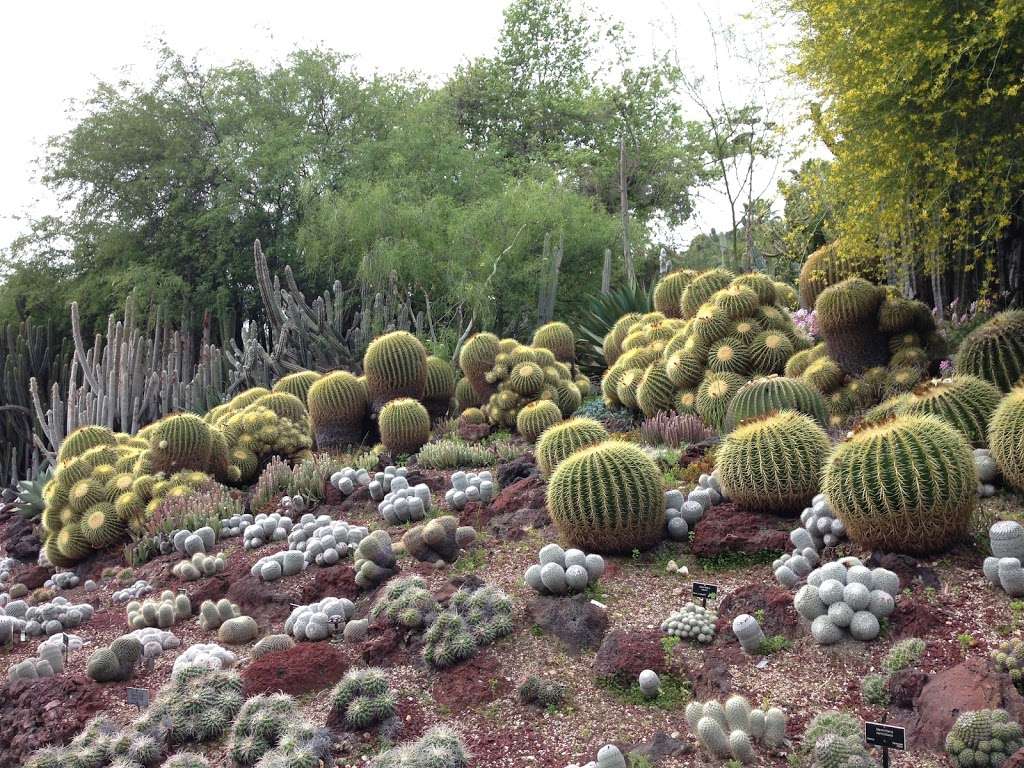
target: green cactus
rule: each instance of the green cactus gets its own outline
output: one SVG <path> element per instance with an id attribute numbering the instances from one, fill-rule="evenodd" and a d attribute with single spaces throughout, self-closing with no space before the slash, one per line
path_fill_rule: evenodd
<path id="1" fill-rule="evenodd" d="M 690 323 L 691 332 L 696 341 L 708 348 L 715 341 L 723 337 L 728 333 L 733 319 L 728 317 L 724 311 L 714 304 L 708 303 L 699 308 Z"/>
<path id="2" fill-rule="evenodd" d="M 92 549 L 84 537 L 78 525 L 67 525 L 58 532 L 55 540 L 57 549 L 61 557 L 74 562 L 80 560 L 89 554 Z"/>
<path id="3" fill-rule="evenodd" d="M 813 308 L 820 293 L 826 288 L 852 276 L 859 275 L 862 271 L 859 262 L 841 254 L 838 241 L 823 246 L 808 256 L 801 269 L 799 277 L 799 289 L 801 305 L 807 308 Z"/>
<path id="4" fill-rule="evenodd" d="M 1024 745 L 1024 737 L 1021 726 L 1004 710 L 991 710 L 986 709 L 961 713 L 947 735 L 944 748 L 957 768 L 971 768 L 975 766 L 1001 766 L 1013 754 Z"/>
<path id="5" fill-rule="evenodd" d="M 471 384 L 478 397 L 485 401 L 494 391 L 493 385 L 486 381 L 485 376 L 495 365 L 495 359 L 500 350 L 498 337 L 493 334 L 484 332 L 476 334 L 468 339 L 462 347 L 459 356 L 459 366 Z"/>
<path id="6" fill-rule="evenodd" d="M 102 502 L 89 508 L 84 515 L 80 523 L 82 534 L 88 544 L 96 549 L 103 549 L 118 542 L 125 536 L 126 530 L 125 526 L 112 504 L 108 502 Z"/>
<path id="7" fill-rule="evenodd" d="M 311 386 L 307 396 L 309 415 L 317 446 L 323 450 L 336 450 L 361 443 L 366 433 L 366 422 L 368 406 L 368 395 L 365 385 L 349 372 L 337 371 L 325 375 Z"/>
<path id="8" fill-rule="evenodd" d="M 379 408 L 392 399 L 405 397 L 419 399 L 423 396 L 427 376 L 426 349 L 416 337 L 405 331 L 394 331 L 377 338 L 368 346 L 363 359 L 363 364 L 369 396 L 375 407 Z"/>
<path id="9" fill-rule="evenodd" d="M 910 668 L 920 660 L 926 648 L 925 641 L 918 638 L 907 638 L 895 644 L 883 660 L 883 667 L 887 672 L 892 673 Z"/>
<path id="10" fill-rule="evenodd" d="M 186 752 L 180 752 L 167 759 L 160 768 L 211 768 L 209 763 L 205 756 L 196 753 Z"/>
<path id="11" fill-rule="evenodd" d="M 382 443 L 393 453 L 414 453 L 430 439 L 430 417 L 425 407 L 416 400 L 409 398 L 399 398 L 389 402 L 381 409 L 378 419 Z"/>
<path id="12" fill-rule="evenodd" d="M 387 678 L 383 670 L 374 668 L 351 669 L 332 690 L 330 696 L 332 713 L 341 719 L 349 730 L 361 731 L 388 720 L 396 715 L 396 698 L 390 690 Z"/>
<path id="13" fill-rule="evenodd" d="M 68 504 L 71 510 L 78 515 L 82 515 L 91 507 L 104 501 L 106 497 L 105 484 L 97 478 L 88 477 L 75 483 L 68 491 Z"/>
<path id="14" fill-rule="evenodd" d="M 551 322 L 537 328 L 533 337 L 532 346 L 550 350 L 558 360 L 564 363 L 572 363 L 575 359 L 575 337 L 570 327 L 562 322 Z"/>
<path id="15" fill-rule="evenodd" d="M 948 379 L 931 381 L 918 387 L 911 396 L 895 409 L 896 413 L 903 415 L 934 415 L 962 434 L 967 441 L 977 446 L 983 446 L 987 443 L 989 422 L 1002 397 L 1001 393 L 992 383 L 969 375 L 959 375 Z"/>
<path id="16" fill-rule="evenodd" d="M 197 415 L 189 413 L 176 413 L 168 416 L 156 423 L 150 435 L 149 445 L 150 457 L 154 471 L 170 474 L 185 469 L 206 470 L 209 464 L 212 442 L 209 424 Z"/>
<path id="17" fill-rule="evenodd" d="M 958 373 L 973 375 L 991 382 L 1006 393 L 1012 389 L 1024 373 L 1024 310 L 1010 310 L 998 314 L 969 334 L 962 342 L 957 352 L 955 363 Z"/>
<path id="18" fill-rule="evenodd" d="M 707 425 L 720 430 L 727 414 L 729 403 L 745 382 L 745 379 L 737 374 L 728 372 L 719 373 L 708 371 L 698 388 L 695 400 L 695 411 Z"/>
<path id="19" fill-rule="evenodd" d="M 820 393 L 801 380 L 773 375 L 754 379 L 741 386 L 729 404 L 723 426 L 726 431 L 731 431 L 746 420 L 782 410 L 791 410 L 808 415 L 824 428 L 828 422 L 828 414 L 825 401 Z"/>
<path id="20" fill-rule="evenodd" d="M 714 269 L 701 273 L 692 279 L 680 298 L 680 314 L 682 318 L 693 318 L 699 309 L 703 305 L 718 291 L 728 286 L 733 278 L 732 272 L 722 269 Z"/>
<path id="21" fill-rule="evenodd" d="M 548 507 L 556 526 L 563 537 L 575 546 L 589 552 L 629 552 L 635 549 L 648 549 L 662 539 L 664 524 L 664 496 L 661 489 L 660 472 L 652 460 L 636 446 L 626 442 L 610 440 L 575 452 L 560 463 L 551 476 L 547 493 Z"/>
<path id="22" fill-rule="evenodd" d="M 884 297 L 884 290 L 862 278 L 851 277 L 824 289 L 817 298 L 815 307 L 818 323 L 823 333 L 827 334 L 858 329 L 866 325 L 873 325 L 880 305 Z"/>
<path id="23" fill-rule="evenodd" d="M 592 446 L 608 439 L 609 435 L 605 427 L 595 420 L 588 418 L 578 417 L 553 426 L 543 432 L 536 442 L 535 453 L 538 467 L 543 477 L 549 478 L 559 464 L 572 454 L 586 447 Z"/>
<path id="24" fill-rule="evenodd" d="M 1024 490 L 1024 383 L 1005 395 L 991 417 L 988 435 L 992 456 L 1000 470 L 1005 481 L 1019 490 Z"/>
<path id="25" fill-rule="evenodd" d="M 459 409 L 464 411 L 469 408 L 477 408 L 485 403 L 477 394 L 468 378 L 461 378 L 457 383 L 455 389 L 455 398 Z"/>
<path id="26" fill-rule="evenodd" d="M 268 409 L 273 412 L 279 417 L 288 420 L 304 429 L 308 428 L 308 414 L 305 400 L 286 392 L 274 392 L 257 399 L 252 406 L 260 406 Z"/>
<path id="27" fill-rule="evenodd" d="M 167 724 L 169 740 L 173 743 L 201 742 L 222 737 L 227 733 L 244 702 L 242 680 L 236 672 L 209 668 L 199 665 L 189 665 L 176 670 L 170 680 L 161 690 L 137 726 L 144 730 Z"/>
<path id="28" fill-rule="evenodd" d="M 809 416 L 789 410 L 783 410 L 775 414 L 769 413 L 744 422 L 724 438 L 716 457 L 716 465 L 724 492 L 736 502 L 752 509 L 779 512 L 794 511 L 806 506 L 817 491 L 821 469 L 831 448 L 831 444 L 823 428 Z"/>
<path id="29" fill-rule="evenodd" d="M 303 403 L 307 403 L 307 396 L 310 389 L 323 375 L 313 371 L 299 371 L 284 376 L 275 383 L 272 388 L 272 392 L 278 392 L 290 394 L 297 398 Z"/>
<path id="30" fill-rule="evenodd" d="M 890 421 L 866 425 L 835 449 L 824 470 L 822 488 L 832 508 L 845 524 L 850 538 L 863 548 L 917 555 L 939 552 L 959 541 L 966 535 L 970 515 L 975 505 L 977 479 L 970 447 L 959 433 L 933 416 L 899 416 Z"/>
<path id="31" fill-rule="evenodd" d="M 510 372 L 508 378 L 508 387 L 514 392 L 525 397 L 535 397 L 543 388 L 545 379 L 543 370 L 541 366 L 531 361 L 526 361 L 516 364 Z"/>
<path id="32" fill-rule="evenodd" d="M 725 336 L 710 345 L 706 363 L 708 369 L 715 372 L 731 372 L 744 375 L 750 368 L 750 356 L 748 346 L 738 338 L 733 336 Z"/>
<path id="33" fill-rule="evenodd" d="M 820 343 L 810 348 L 794 353 L 786 363 L 784 371 L 785 376 L 792 378 L 799 378 L 813 362 L 828 355 L 824 343 Z"/>
<path id="34" fill-rule="evenodd" d="M 757 311 L 760 305 L 757 294 L 751 289 L 733 281 L 726 287 L 718 291 L 711 297 L 710 302 L 723 311 L 730 321 L 735 321 L 745 317 L 753 316 Z"/>
<path id="35" fill-rule="evenodd" d="M 761 273 L 754 272 L 739 275 L 732 281 L 732 285 L 744 287 L 754 291 L 760 305 L 767 306 L 776 305 L 779 294 L 777 284 L 769 277 Z"/>
<path id="36" fill-rule="evenodd" d="M 392 626 L 414 630 L 423 628 L 430 624 L 440 610 L 437 600 L 429 590 L 425 581 L 416 575 L 392 581 L 388 586 L 384 594 L 373 607 L 370 614 L 371 618 L 384 617 Z"/>
<path id="37" fill-rule="evenodd" d="M 432 355 L 427 357 L 427 376 L 423 398 L 425 404 L 432 415 L 442 416 L 447 412 L 456 391 L 455 371 L 451 363 L 438 357 Z"/>
<path id="38" fill-rule="evenodd" d="M 516 419 L 517 431 L 527 440 L 532 443 L 536 441 L 544 431 L 562 421 L 562 412 L 554 402 L 547 400 L 539 400 L 527 404 L 519 412 Z"/>
<path id="39" fill-rule="evenodd" d="M 673 410 L 674 404 L 673 400 L 674 388 L 666 373 L 664 364 L 659 361 L 651 364 L 645 371 L 638 386 L 636 398 L 637 404 L 644 415 L 650 417 L 660 412 Z"/>
<path id="40" fill-rule="evenodd" d="M 244 702 L 231 729 L 231 739 L 229 753 L 236 766 L 244 767 L 255 765 L 266 753 L 275 748 L 296 719 L 301 715 L 298 705 L 292 697 L 285 693 L 256 695 Z"/>
<path id="41" fill-rule="evenodd" d="M 801 374 L 800 378 L 823 394 L 831 393 L 841 386 L 844 378 L 843 370 L 831 357 L 823 356 L 810 363 Z"/>
<path id="42" fill-rule="evenodd" d="M 582 402 L 582 396 L 580 388 L 574 383 L 566 380 L 561 380 L 555 386 L 555 398 L 562 416 L 564 418 L 571 416 L 580 406 Z"/>
<path id="43" fill-rule="evenodd" d="M 783 332 L 776 330 L 767 330 L 756 336 L 749 346 L 749 352 L 750 370 L 761 375 L 777 374 L 783 371 L 788 360 L 795 350 L 792 343 Z"/>
<path id="44" fill-rule="evenodd" d="M 112 430 L 102 426 L 94 425 L 88 425 L 79 428 L 70 433 L 62 442 L 57 454 L 57 460 L 59 465 L 63 466 L 89 449 L 101 446 L 112 447 L 117 444 L 116 438 Z"/>
<path id="45" fill-rule="evenodd" d="M 897 368 L 910 367 L 916 368 L 922 371 L 926 371 L 930 364 L 930 359 L 927 353 L 919 347 L 913 346 L 904 346 L 893 354 L 889 361 L 890 365 Z"/>
<path id="46" fill-rule="evenodd" d="M 653 293 L 653 303 L 655 310 L 660 312 L 667 317 L 676 318 L 681 316 L 680 301 L 686 288 L 698 274 L 695 270 L 683 269 L 668 273 L 656 284 Z"/>
<path id="47" fill-rule="evenodd" d="M 367 764 L 367 768 L 469 768 L 469 758 L 464 746 L 455 731 L 445 726 L 436 726 L 417 741 L 392 748 L 376 756 Z"/>

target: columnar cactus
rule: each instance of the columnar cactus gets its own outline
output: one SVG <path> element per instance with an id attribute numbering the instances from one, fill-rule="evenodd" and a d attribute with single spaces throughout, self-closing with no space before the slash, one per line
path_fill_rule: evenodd
<path id="1" fill-rule="evenodd" d="M 851 539 L 861 546 L 918 555 L 941 551 L 961 540 L 966 533 L 970 514 L 976 503 L 976 473 L 970 448 L 961 435 L 940 420 L 930 416 L 905 416 L 880 424 L 866 425 L 845 442 L 836 447 L 823 472 L 822 489 L 830 505 L 844 523 Z"/>
<path id="2" fill-rule="evenodd" d="M 821 469 L 831 448 L 828 436 L 818 424 L 808 416 L 794 411 L 784 410 L 777 414 L 764 416 L 744 422 L 723 440 L 716 461 L 723 489 L 731 498 L 744 506 L 776 512 L 798 509 L 807 504 L 817 491 Z"/>
<path id="3" fill-rule="evenodd" d="M 752 708 L 744 696 L 732 695 L 724 705 L 714 699 L 703 703 L 695 701 L 687 705 L 685 715 L 688 724 L 697 737 L 702 748 L 713 757 L 723 759 L 730 757 L 742 764 L 750 764 L 756 760 L 752 744 L 756 742 L 770 749 L 778 749 L 785 744 L 786 717 L 783 711 L 777 708 L 765 710 Z"/>
<path id="4" fill-rule="evenodd" d="M 548 507 L 554 522 L 562 536 L 577 547 L 597 552 L 628 552 L 634 549 L 648 549 L 662 539 L 664 522 L 664 501 L 659 472 L 653 461 L 634 444 L 609 440 L 571 455 L 560 464 L 551 477 L 547 491 Z"/>
<path id="5" fill-rule="evenodd" d="M 582 417 L 577 417 L 560 424 L 552 426 L 543 432 L 537 441 L 535 451 L 539 470 L 544 478 L 549 478 L 561 462 L 577 451 L 583 448 L 595 445 L 608 439 L 609 435 L 605 427 L 595 420 Z"/>
<path id="6" fill-rule="evenodd" d="M 392 453 L 414 453 L 430 439 L 430 417 L 425 407 L 419 402 L 411 398 L 399 398 L 388 401 L 381 409 L 378 420 L 382 442 Z"/>
<path id="7" fill-rule="evenodd" d="M 751 654 L 758 653 L 766 637 L 763 632 L 755 617 L 748 614 L 740 614 L 733 619 L 732 630 L 745 652 Z"/>
<path id="8" fill-rule="evenodd" d="M 991 449 L 991 454 L 1006 482 L 1020 490 L 1024 490 L 1024 384 L 1010 391 L 1000 402 L 991 418 L 988 437 Z"/>
<path id="9" fill-rule="evenodd" d="M 348 372 L 337 371 L 325 375 L 313 384 L 308 391 L 307 400 L 310 419 L 317 445 L 321 450 L 337 450 L 347 446 L 360 444 L 365 436 L 368 407 L 368 394 L 365 384 Z"/>
<path id="10" fill-rule="evenodd" d="M 957 352 L 955 364 L 958 373 L 972 375 L 989 381 L 1006 393 L 1015 386 L 1024 372 L 1024 310 L 1013 310 L 1000 313 L 976 329 L 963 340 Z"/>
<path id="11" fill-rule="evenodd" d="M 829 422 L 825 402 L 820 392 L 799 379 L 783 377 L 773 375 L 753 379 L 742 386 L 730 401 L 723 427 L 730 432 L 745 420 L 783 410 L 790 410 L 805 414 L 824 427 Z"/>

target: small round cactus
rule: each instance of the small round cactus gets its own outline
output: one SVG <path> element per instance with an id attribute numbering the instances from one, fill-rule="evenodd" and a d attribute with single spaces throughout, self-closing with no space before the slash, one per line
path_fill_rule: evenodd
<path id="1" fill-rule="evenodd" d="M 425 407 L 419 402 L 411 398 L 399 398 L 391 400 L 381 409 L 378 420 L 382 443 L 393 453 L 414 453 L 430 439 L 430 417 Z"/>

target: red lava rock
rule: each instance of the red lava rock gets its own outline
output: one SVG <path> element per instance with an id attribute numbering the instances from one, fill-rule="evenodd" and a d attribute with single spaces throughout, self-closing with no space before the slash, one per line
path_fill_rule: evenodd
<path id="1" fill-rule="evenodd" d="M 306 604 L 320 600 L 326 597 L 345 597 L 355 601 L 359 595 L 359 589 L 354 580 L 355 574 L 354 567 L 347 565 L 337 565 L 326 568 L 320 568 L 313 565 L 315 575 L 312 581 L 305 585 L 301 591 L 300 604 Z"/>
<path id="2" fill-rule="evenodd" d="M 544 528 L 552 523 L 546 507 L 546 484 L 538 474 L 514 480 L 510 485 L 503 487 L 496 498 L 488 505 L 475 505 L 472 513 L 467 506 L 460 518 L 478 528 L 486 527 L 489 532 L 502 539 L 519 539 L 526 528 Z"/>
<path id="3" fill-rule="evenodd" d="M 870 567 L 883 567 L 896 573 L 900 577 L 901 586 L 906 587 L 910 586 L 913 581 L 918 581 L 924 586 L 936 589 L 941 589 L 941 582 L 935 571 L 930 567 L 921 565 L 920 561 L 910 555 L 889 553 L 873 552 L 864 564 Z"/>
<path id="4" fill-rule="evenodd" d="M 254 660 L 243 669 L 241 674 L 245 688 L 246 696 L 280 691 L 295 696 L 330 687 L 343 677 L 350 665 L 349 653 L 331 642 L 303 642 L 285 650 L 268 653 Z"/>
<path id="5" fill-rule="evenodd" d="M 753 614 L 759 610 L 763 612 L 765 618 L 759 624 L 767 637 L 780 635 L 793 639 L 804 634 L 800 626 L 798 615 L 793 607 L 793 596 L 789 591 L 771 583 L 759 583 L 742 586 L 726 595 L 722 600 L 719 607 L 719 620 L 716 629 L 716 637 L 723 636 L 732 639 L 731 628 L 733 619 L 740 614 Z"/>
<path id="6" fill-rule="evenodd" d="M 19 572 L 15 575 L 14 580 L 23 584 L 30 590 L 42 587 L 46 581 L 50 576 L 50 571 L 40 566 L 30 566 L 24 570 Z"/>
<path id="7" fill-rule="evenodd" d="M 887 682 L 887 688 L 892 705 L 897 708 L 908 709 L 912 707 L 914 701 L 921 693 L 924 687 L 929 681 L 930 675 L 924 671 L 908 669 L 899 671 L 891 675 Z"/>
<path id="8" fill-rule="evenodd" d="M 656 630 L 635 630 L 629 631 L 617 628 L 608 632 L 600 646 L 593 663 L 593 671 L 597 678 L 615 678 L 620 682 L 628 684 L 634 682 L 643 670 L 650 669 L 661 675 L 671 671 L 670 658 L 662 645 L 663 634 Z"/>
<path id="9" fill-rule="evenodd" d="M 1008 676 L 995 671 L 986 659 L 974 656 L 962 663 L 933 675 L 914 702 L 915 712 L 902 724 L 908 726 L 908 738 L 915 749 L 926 748 L 941 751 L 947 733 L 959 715 L 967 711 L 998 708 L 1006 709 L 1014 720 L 1020 721 L 1024 713 L 1024 700 L 1014 687 Z"/>
<path id="10" fill-rule="evenodd" d="M 605 609 L 596 605 L 582 594 L 571 597 L 536 596 L 529 599 L 526 604 L 527 615 L 540 628 L 561 640 L 568 653 L 575 655 L 586 649 L 596 648 L 600 646 L 608 627 L 608 617 Z"/>
<path id="11" fill-rule="evenodd" d="M 1007 761 L 1003 763 L 1002 768 L 1024 768 L 1024 748 L 1022 748 L 1009 757 Z"/>
<path id="12" fill-rule="evenodd" d="M 516 480 L 536 476 L 539 472 L 532 449 L 524 444 L 522 453 L 515 458 L 508 461 L 498 462 L 496 478 L 502 488 L 512 485 Z"/>
<path id="13" fill-rule="evenodd" d="M 47 745 L 62 745 L 71 739 L 95 713 L 104 708 L 100 685 L 80 674 L 64 674 L 38 680 L 19 680 L 0 687 L 0 756 L 4 765 L 19 765 L 32 751 Z"/>
<path id="14" fill-rule="evenodd" d="M 283 622 L 291 613 L 293 603 L 300 604 L 299 596 L 286 579 L 270 582 L 264 582 L 254 575 L 248 574 L 232 582 L 227 594 L 228 599 L 237 604 L 243 614 L 251 616 L 262 626 Z"/>
<path id="15" fill-rule="evenodd" d="M 432 695 L 435 701 L 449 707 L 454 713 L 488 703 L 504 696 L 512 686 L 503 676 L 495 653 L 490 648 L 479 652 L 466 661 L 448 669 L 439 672 L 437 681 L 432 688 Z"/>
<path id="16" fill-rule="evenodd" d="M 631 763 L 644 757 L 650 764 L 657 764 L 665 758 L 692 752 L 694 748 L 689 742 L 674 738 L 662 731 L 657 731 L 651 740 L 622 750 L 624 754 L 628 754 Z"/>
<path id="17" fill-rule="evenodd" d="M 728 502 L 711 507 L 697 525 L 691 548 L 692 553 L 698 557 L 707 557 L 729 552 L 755 553 L 766 550 L 783 551 L 789 549 L 789 529 L 792 522 L 772 516 L 755 513 Z"/>
<path id="18" fill-rule="evenodd" d="M 369 666 L 397 666 L 409 663 L 410 652 L 404 641 L 403 635 L 396 628 L 381 622 L 376 622 L 370 626 L 367 639 L 363 642 L 360 653 L 361 658 Z"/>
<path id="19" fill-rule="evenodd" d="M 934 607 L 910 597 L 903 596 L 897 601 L 894 613 L 890 616 L 891 636 L 893 640 L 898 640 L 912 637 L 925 638 L 941 627 L 943 622 Z"/>
<path id="20" fill-rule="evenodd" d="M 198 610 L 200 605 L 206 600 L 216 601 L 226 596 L 229 592 L 232 581 L 225 574 L 221 573 L 189 583 L 185 588 L 190 598 L 194 612 Z"/>
<path id="21" fill-rule="evenodd" d="M 427 485 L 430 489 L 432 493 L 439 493 L 443 494 L 448 487 L 449 479 L 451 473 L 440 470 L 428 469 L 416 467 L 408 472 L 407 477 L 410 486 L 414 486 L 421 483 Z"/>
<path id="22" fill-rule="evenodd" d="M 721 697 L 733 688 L 733 681 L 729 669 L 730 665 L 743 665 L 747 658 L 740 647 L 735 644 L 724 645 L 705 647 L 700 655 L 700 662 L 687 668 L 687 676 L 691 681 L 695 699 L 702 700 Z"/>
<path id="23" fill-rule="evenodd" d="M 35 563 L 42 543 L 36 533 L 33 522 L 14 511 L 12 505 L 5 507 L 9 521 L 3 533 L 4 547 L 6 555 L 23 562 Z"/>

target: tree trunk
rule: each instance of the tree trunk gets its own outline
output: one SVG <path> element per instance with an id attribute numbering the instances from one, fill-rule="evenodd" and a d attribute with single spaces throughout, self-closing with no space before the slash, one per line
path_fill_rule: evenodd
<path id="1" fill-rule="evenodd" d="M 622 221 L 624 265 L 627 284 L 632 290 L 636 283 L 635 273 L 629 238 L 629 221 L 628 198 L 625 163 L 625 150 L 624 139 L 620 138 L 619 147 L 620 151 L 619 166 L 620 204 Z"/>
<path id="2" fill-rule="evenodd" d="M 606 248 L 604 252 L 604 258 L 602 270 L 601 289 L 602 294 L 607 295 L 610 291 L 610 285 L 612 270 L 612 252 L 610 248 Z"/>

